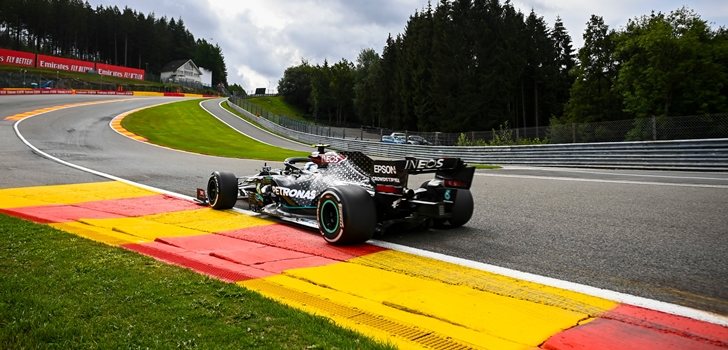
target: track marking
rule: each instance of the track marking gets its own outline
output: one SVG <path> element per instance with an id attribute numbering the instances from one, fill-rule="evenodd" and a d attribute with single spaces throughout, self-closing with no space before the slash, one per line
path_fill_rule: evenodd
<path id="1" fill-rule="evenodd" d="M 369 243 L 382 247 L 438 260 L 490 272 L 545 285 L 630 304 L 648 308 L 654 310 L 695 319 L 728 327 L 728 317 L 715 314 L 682 306 L 608 290 L 537 275 L 446 255 L 381 241 L 370 240 Z M 20 133 L 19 128 L 20 123 L 27 118 L 23 118 L 15 122 L 13 126 L 16 134 L 22 142 L 38 154 L 48 159 L 75 169 L 151 191 L 166 194 L 172 197 L 193 200 L 192 197 L 135 182 L 65 161 L 42 151 L 33 145 Z M 646 184 L 650 183 L 623 181 L 608 181 L 593 180 L 585 182 L 608 182 Z M 476 173 L 481 176 L 523 177 L 524 176 L 500 175 Z M 541 177 L 550 180 L 558 180 L 579 181 L 579 179 Z M 236 212 L 259 215 L 253 212 L 237 209 Z M 717 187 L 713 186 L 693 185 L 693 187 Z M 657 185 L 673 185 L 671 184 L 653 183 Z M 720 188 L 728 187 L 728 186 L 716 186 Z"/>
<path id="2" fill-rule="evenodd" d="M 223 100 L 218 105 L 222 110 L 235 117 L 240 119 L 246 123 L 260 130 L 269 134 L 270 135 L 283 140 L 289 142 L 295 143 L 303 146 L 310 147 L 310 144 L 303 143 L 295 140 L 282 137 L 270 131 L 260 127 L 250 122 L 244 118 L 241 118 L 237 115 L 231 112 L 222 106 Z M 222 120 L 206 109 L 200 104 L 201 107 L 216 118 L 221 121 Z M 267 144 L 267 143 L 256 139 L 248 135 L 238 131 L 244 135 L 249 137 L 259 142 Z M 235 130 L 237 130 L 228 124 L 223 121 L 227 125 Z M 276 147 L 280 146 L 270 145 Z"/>
<path id="3" fill-rule="evenodd" d="M 532 179 L 545 180 L 564 181 L 581 182 L 604 183 L 626 184 L 637 185 L 649 185 L 660 186 L 683 187 L 710 188 L 728 189 L 728 185 L 693 184 L 664 183 L 658 182 L 641 181 L 619 180 L 593 179 L 586 179 L 562 177 L 539 176 L 535 175 L 520 175 L 500 174 L 475 172 L 476 177 L 477 176 L 498 177 Z"/>
<path id="4" fill-rule="evenodd" d="M 107 100 L 77 103 L 54 106 L 42 108 L 31 111 L 21 113 L 5 117 L 4 120 L 19 121 L 28 118 L 43 114 L 50 112 L 69 108 L 85 106 L 108 103 L 116 102 L 128 101 L 132 99 L 114 99 L 112 100 Z"/>
<path id="5" fill-rule="evenodd" d="M 135 141 L 144 143 L 148 145 L 167 150 L 182 153 L 200 156 L 220 158 L 229 158 L 220 156 L 199 153 L 183 150 L 173 148 L 153 143 L 141 136 L 135 134 L 127 130 L 121 126 L 121 121 L 129 114 L 148 108 L 150 108 L 169 103 L 177 102 L 179 101 L 169 101 L 154 105 L 143 107 L 117 115 L 109 124 L 110 128 L 120 135 Z M 208 113 L 235 131 L 258 142 L 265 143 L 249 136 L 234 128 L 218 118 L 213 114 L 202 106 L 201 104 L 204 100 L 200 102 L 200 106 Z M 267 144 L 271 146 L 278 147 L 273 145 Z"/>
<path id="6" fill-rule="evenodd" d="M 589 174 L 600 175 L 625 176 L 638 177 L 664 178 L 675 179 L 707 180 L 728 181 L 728 177 L 724 178 L 689 176 L 658 175 L 648 174 L 615 173 L 572 169 L 566 168 L 555 168 L 530 167 L 508 166 L 503 168 L 506 170 L 533 170 L 557 172 L 565 172 Z"/>
<path id="7" fill-rule="evenodd" d="M 123 119 L 130 114 L 149 108 L 151 108 L 179 101 L 173 100 L 171 101 L 166 101 L 158 104 L 147 106 L 142 107 L 129 111 L 123 113 L 118 115 L 111 120 L 109 124 L 110 128 L 119 134 L 128 138 L 145 143 L 151 144 L 148 139 L 141 136 L 135 134 L 125 129 L 121 124 Z"/>
<path id="8" fill-rule="evenodd" d="M 720 315 L 683 306 L 623 293 L 553 278 L 529 273 L 446 255 L 378 240 L 370 240 L 369 243 L 385 248 L 430 258 L 501 275 L 536 283 L 606 299 L 676 315 L 716 324 L 728 327 L 728 316 Z"/>

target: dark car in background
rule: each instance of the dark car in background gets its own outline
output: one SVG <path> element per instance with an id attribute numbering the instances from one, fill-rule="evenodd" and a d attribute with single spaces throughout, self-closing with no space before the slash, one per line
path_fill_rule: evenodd
<path id="1" fill-rule="evenodd" d="M 417 135 L 409 135 L 407 141 L 408 144 L 421 145 L 431 145 L 431 143 L 426 139 L 421 136 Z"/>

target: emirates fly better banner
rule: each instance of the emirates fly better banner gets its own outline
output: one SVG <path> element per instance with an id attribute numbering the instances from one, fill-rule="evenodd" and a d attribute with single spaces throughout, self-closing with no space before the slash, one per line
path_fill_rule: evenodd
<path id="1" fill-rule="evenodd" d="M 0 65 L 8 65 L 30 67 L 35 67 L 35 54 L 31 53 L 12 50 L 0 48 Z"/>
<path id="2" fill-rule="evenodd" d="M 120 66 L 97 63 L 96 65 L 98 74 L 122 78 L 131 79 L 144 80 L 144 70 L 131 68 Z"/>
<path id="3" fill-rule="evenodd" d="M 92 62 L 57 57 L 38 54 L 37 57 L 37 67 L 42 68 L 83 73 L 94 69 L 94 63 Z"/>
<path id="4" fill-rule="evenodd" d="M 9 65 L 27 67 L 33 67 L 64 71 L 77 72 L 84 73 L 92 70 L 96 70 L 98 74 L 108 76 L 130 79 L 143 80 L 145 73 L 144 69 L 139 69 L 80 60 L 64 58 L 26 52 L 12 50 L 0 48 L 0 65 Z"/>

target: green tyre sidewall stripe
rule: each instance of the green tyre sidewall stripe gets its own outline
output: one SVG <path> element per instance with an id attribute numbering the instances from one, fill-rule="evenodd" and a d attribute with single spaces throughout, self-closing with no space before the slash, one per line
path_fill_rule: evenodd
<path id="1" fill-rule="evenodd" d="M 326 198 L 321 206 L 321 209 L 319 215 L 319 221 L 322 229 L 327 237 L 335 234 L 339 231 L 340 227 L 340 220 L 341 220 L 337 202 L 330 198 Z M 336 215 L 336 219 L 335 221 L 336 225 L 332 228 L 326 227 L 325 221 L 323 217 L 326 212 L 328 206 L 333 206 L 333 209 Z"/>

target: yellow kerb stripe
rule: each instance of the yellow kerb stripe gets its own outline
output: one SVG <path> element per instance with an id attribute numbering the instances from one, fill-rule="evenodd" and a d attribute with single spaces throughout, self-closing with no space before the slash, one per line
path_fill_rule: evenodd
<path id="1" fill-rule="evenodd" d="M 497 275 L 453 264 L 394 251 L 383 251 L 341 263 L 319 267 L 290 270 L 281 275 L 259 280 L 245 281 L 240 284 L 283 302 L 313 313 L 324 314 L 344 326 L 352 328 L 378 339 L 395 341 L 396 345 L 406 347 L 431 346 L 420 343 L 419 338 L 409 339 L 407 335 L 414 331 L 448 336 L 455 344 L 470 344 L 475 348 L 515 349 L 536 347 L 550 336 L 560 331 L 588 321 L 591 317 L 614 307 L 616 303 L 602 299 Z M 376 322 L 370 324 L 357 319 L 371 317 L 387 320 L 379 327 Z M 403 331 L 403 336 L 392 339 L 392 326 Z M 335 301 L 339 306 L 333 308 L 315 300 Z M 358 316 L 357 311 L 366 310 L 365 316 Z"/>
<path id="2" fill-rule="evenodd" d="M 31 206 L 50 205 L 54 204 L 58 205 L 71 204 L 93 201 L 139 197 L 152 195 L 156 193 L 120 182 L 112 181 L 107 182 L 100 182 L 77 184 L 44 186 L 4 189 L 0 189 L 0 208 L 4 209 Z"/>

